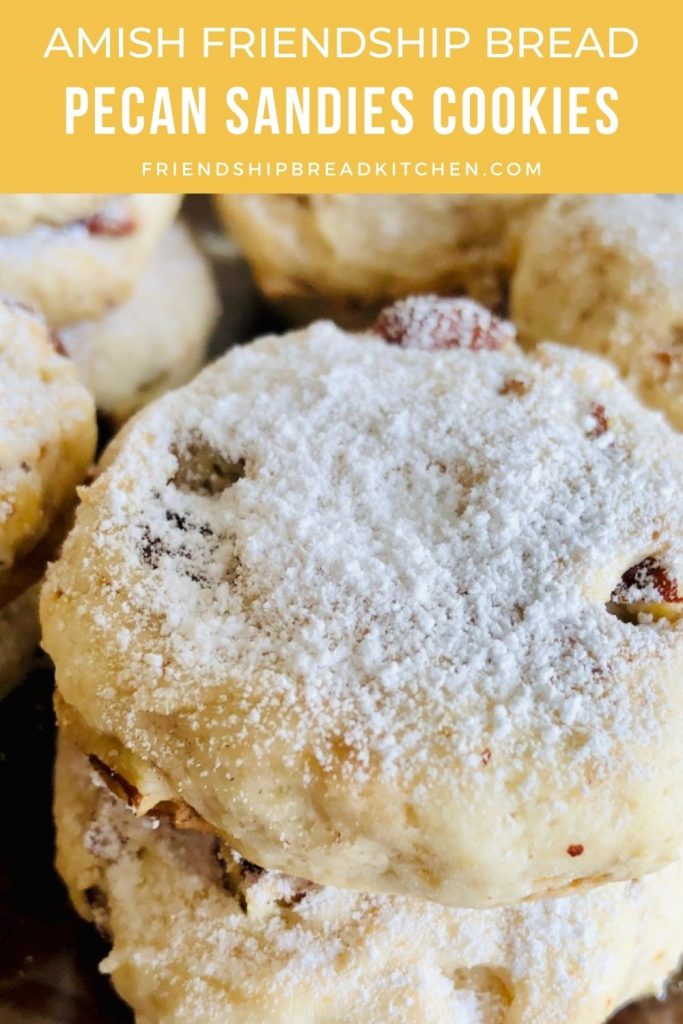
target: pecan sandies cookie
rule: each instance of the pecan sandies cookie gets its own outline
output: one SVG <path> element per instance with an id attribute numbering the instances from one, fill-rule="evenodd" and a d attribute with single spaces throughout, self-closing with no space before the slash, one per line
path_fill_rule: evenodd
<path id="1" fill-rule="evenodd" d="M 194 375 L 206 358 L 207 345 L 218 315 L 219 305 L 217 290 L 208 260 L 199 249 L 186 226 L 180 223 L 172 226 L 161 239 L 129 297 L 98 320 L 89 320 L 60 329 L 60 338 L 65 350 L 75 363 L 82 379 L 93 393 L 99 412 L 118 425 L 139 408 L 166 390 L 184 383 Z"/>
<path id="2" fill-rule="evenodd" d="M 20 234 L 4 235 L 0 232 L 0 292 L 13 297 L 41 311 L 53 327 L 59 327 L 82 320 L 101 317 L 111 306 L 123 301 L 130 295 L 152 252 L 177 213 L 181 197 L 177 195 L 155 194 L 133 194 L 108 197 L 94 210 L 73 220 L 56 224 L 40 219 Z"/>
<path id="3" fill-rule="evenodd" d="M 683 868 L 680 862 L 637 881 L 610 883 L 579 894 L 488 910 L 454 909 L 420 899 L 360 894 L 261 869 L 209 835 L 175 830 L 167 821 L 136 819 L 104 786 L 81 753 L 61 739 L 56 778 L 57 864 L 79 913 L 96 925 L 112 949 L 101 965 L 141 1024 L 228 1024 L 371 1024 L 601 1024 L 621 1003 L 651 993 L 659 994 L 683 947 Z"/>
<path id="4" fill-rule="evenodd" d="M 665 413 L 677 429 L 683 429 L 683 197 L 646 195 L 555 196 L 535 220 L 524 242 L 512 289 L 512 311 L 526 342 L 534 343 L 547 338 L 571 344 L 609 357 L 642 400 Z"/>
<path id="5" fill-rule="evenodd" d="M 683 453 L 678 435 L 637 401 L 609 363 L 561 345 L 542 345 L 530 356 L 516 347 L 513 328 L 470 301 L 421 297 L 388 310 L 367 334 L 349 334 L 328 322 L 238 348 L 136 417 L 109 452 L 42 595 L 43 642 L 56 663 L 59 718 L 81 747 L 125 780 L 140 815 L 160 804 L 220 835 L 251 862 L 323 884 L 483 907 L 576 890 L 609 880 L 637 877 L 678 859 L 683 838 L 679 788 L 683 779 L 683 627 L 677 613 L 683 610 Z"/>
<path id="6" fill-rule="evenodd" d="M 18 681 L 37 642 L 37 595 L 32 587 L 41 576 L 48 558 L 53 555 L 65 512 L 74 501 L 76 488 L 93 457 L 95 444 L 95 415 L 92 399 L 77 377 L 75 368 L 57 349 L 43 319 L 13 302 L 0 298 L 0 694 Z"/>
<path id="7" fill-rule="evenodd" d="M 222 219 L 248 259 L 263 293 L 293 322 L 304 323 L 324 315 L 346 325 L 367 326 L 381 306 L 397 298 L 419 292 L 468 295 L 497 310 L 506 306 L 509 281 L 518 257 L 521 241 L 534 214 L 543 207 L 547 197 L 528 195 L 390 195 L 314 194 L 310 195 L 220 195 L 216 201 Z"/>

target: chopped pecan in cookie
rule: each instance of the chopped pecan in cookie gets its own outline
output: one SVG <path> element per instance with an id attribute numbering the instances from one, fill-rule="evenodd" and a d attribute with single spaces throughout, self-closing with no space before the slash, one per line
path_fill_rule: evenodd
<path id="1" fill-rule="evenodd" d="M 90 216 L 82 222 L 91 235 L 99 235 L 113 237 L 121 237 L 126 236 L 134 232 L 137 226 L 133 217 L 104 210 Z"/>
<path id="2" fill-rule="evenodd" d="M 683 597 L 679 593 L 677 580 L 671 575 L 671 571 L 658 556 L 650 556 L 625 571 L 610 600 L 619 603 L 630 603 L 636 601 L 662 601 L 668 603 L 678 603 L 683 602 Z"/>
<path id="3" fill-rule="evenodd" d="M 402 347 L 432 351 L 457 348 L 473 350 L 491 350 L 500 349 L 514 340 L 515 330 L 512 324 L 497 317 L 477 303 L 465 298 L 444 298 L 432 295 L 403 299 L 386 308 L 380 313 L 373 330 L 388 342 Z"/>

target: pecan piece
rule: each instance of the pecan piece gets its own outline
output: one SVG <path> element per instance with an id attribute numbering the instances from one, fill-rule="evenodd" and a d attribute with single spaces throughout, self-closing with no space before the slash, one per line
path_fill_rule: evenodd
<path id="1" fill-rule="evenodd" d="M 372 330 L 388 342 L 406 348 L 434 351 L 458 348 L 472 350 L 498 350 L 515 339 L 515 330 L 512 324 L 497 317 L 480 305 L 467 298 L 445 298 L 432 295 L 426 295 L 401 300 L 382 310 Z"/>
<path id="2" fill-rule="evenodd" d="M 525 381 L 515 378 L 506 378 L 498 391 L 498 395 L 505 396 L 511 394 L 520 397 L 526 395 L 530 389 L 530 385 Z"/>
<path id="3" fill-rule="evenodd" d="M 587 425 L 586 436 L 590 439 L 594 440 L 606 433 L 609 428 L 609 424 L 604 405 L 594 402 L 591 406 Z"/>
<path id="4" fill-rule="evenodd" d="M 122 237 L 132 233 L 136 228 L 136 223 L 132 217 L 112 212 L 100 211 L 87 218 L 82 222 L 90 234 L 113 237 Z"/>
<path id="5" fill-rule="evenodd" d="M 58 354 L 64 356 L 68 356 L 68 353 L 57 330 L 51 329 L 49 332 L 49 339 L 53 347 Z"/>
<path id="6" fill-rule="evenodd" d="M 632 603 L 640 601 L 659 601 L 667 603 L 678 603 L 683 602 L 683 598 L 679 593 L 677 580 L 673 578 L 667 566 L 657 556 L 650 556 L 625 571 L 620 582 L 612 593 L 611 600 L 616 603 Z"/>
<path id="7" fill-rule="evenodd" d="M 648 621 L 640 616 L 645 616 L 651 620 L 667 619 L 672 622 L 677 620 L 683 616 L 683 596 L 680 592 L 678 582 L 671 570 L 658 556 L 649 556 L 625 571 L 611 595 L 608 609 L 626 622 L 639 622 Z"/>

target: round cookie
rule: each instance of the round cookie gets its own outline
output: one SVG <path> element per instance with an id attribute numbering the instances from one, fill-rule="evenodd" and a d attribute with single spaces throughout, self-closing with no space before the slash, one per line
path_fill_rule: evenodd
<path id="1" fill-rule="evenodd" d="M 102 473 L 86 493 L 60 561 L 52 567 L 40 601 L 44 643 L 56 665 L 59 718 L 79 744 L 125 778 L 141 812 L 160 802 L 202 819 L 252 862 L 319 882 L 353 889 L 428 897 L 452 905 L 489 906 L 639 875 L 677 859 L 681 848 L 680 782 L 683 777 L 683 623 L 672 622 L 683 608 L 677 582 L 683 571 L 683 454 L 677 434 L 637 402 L 609 364 L 564 346 L 544 345 L 528 356 L 513 343 L 513 330 L 470 301 L 424 298 L 399 303 L 380 317 L 375 333 L 351 336 L 327 322 L 233 350 L 184 388 L 162 398 L 132 421 L 110 448 Z"/>
<path id="2" fill-rule="evenodd" d="M 163 237 L 130 297 L 100 320 L 82 323 L 60 330 L 60 340 L 77 367 L 81 378 L 94 395 L 99 410 L 118 423 L 159 394 L 188 380 L 203 363 L 210 334 L 218 314 L 218 296 L 209 264 L 197 248 L 187 228 L 177 223 Z"/>
<path id="3" fill-rule="evenodd" d="M 24 592 L 17 598 L 0 608 L 0 700 L 23 679 L 29 669 L 40 638 L 38 611 L 39 586 L 35 585 Z"/>
<path id="4" fill-rule="evenodd" d="M 620 1003 L 661 989 L 683 946 L 683 868 L 679 862 L 638 881 L 608 884 L 578 895 L 489 910 L 452 909 L 416 899 L 358 894 L 264 871 L 217 844 L 211 836 L 178 832 L 166 823 L 137 820 L 92 776 L 86 758 L 64 743 L 58 755 L 56 782 L 57 864 L 79 913 L 96 923 L 113 945 L 101 967 L 135 1011 L 137 1024 L 205 1024 L 209 1021 L 249 1024 L 347 1024 L 352 1021 L 421 1024 L 600 1024 Z"/>
<path id="5" fill-rule="evenodd" d="M 368 324 L 379 307 L 395 298 L 418 292 L 466 293 L 494 309 L 505 305 L 509 278 L 515 264 L 520 240 L 534 212 L 545 204 L 544 196 L 502 195 L 222 195 L 217 197 L 218 209 L 226 225 L 241 246 L 264 293 L 295 322 L 307 322 L 319 316 L 330 316 L 338 322 L 352 326 Z"/>
<path id="6" fill-rule="evenodd" d="M 96 428 L 92 398 L 78 380 L 73 364 L 56 351 L 43 318 L 13 303 L 0 300 L 0 607 L 10 602 L 40 575 L 48 552 L 36 553 L 74 496 L 76 487 L 94 456 Z"/>
<path id="7" fill-rule="evenodd" d="M 58 327 L 81 320 L 100 317 L 112 306 L 125 300 L 132 290 L 154 248 L 174 218 L 180 203 L 179 195 L 134 194 L 117 197 L 87 219 L 60 226 L 38 224 L 24 234 L 0 238 L 0 291 L 40 310 L 52 325 Z"/>
<path id="8" fill-rule="evenodd" d="M 683 197 L 646 195 L 555 196 L 539 215 L 526 236 L 512 287 L 512 311 L 521 333 L 530 343 L 549 338 L 605 355 L 614 362 L 636 392 L 649 405 L 664 411 L 677 429 L 683 429 Z"/>
<path id="9" fill-rule="evenodd" d="M 101 194 L 11 194 L 0 194 L 0 235 L 10 235 L 23 233 L 40 223 L 58 225 L 89 216 L 101 208 L 109 197 Z"/>

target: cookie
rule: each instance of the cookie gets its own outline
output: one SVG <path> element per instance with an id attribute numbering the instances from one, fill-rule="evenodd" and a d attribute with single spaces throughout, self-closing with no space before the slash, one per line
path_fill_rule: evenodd
<path id="1" fill-rule="evenodd" d="M 0 700 L 23 679 L 29 669 L 39 642 L 38 596 L 40 587 L 36 585 L 22 593 L 19 597 L 0 608 Z"/>
<path id="2" fill-rule="evenodd" d="M 20 234 L 29 230 L 37 224 L 59 225 L 87 217 L 97 212 L 110 197 L 98 194 L 5 194 L 0 194 L 0 235 L 9 235 Z"/>
<path id="3" fill-rule="evenodd" d="M 645 403 L 666 413 L 675 427 L 683 430 L 683 196 L 626 195 L 554 197 L 537 218 L 526 237 L 512 289 L 512 309 L 521 332 L 530 343 L 547 338 L 569 343 L 609 357 Z"/>
<path id="4" fill-rule="evenodd" d="M 97 407 L 118 424 L 157 395 L 188 380 L 203 363 L 210 334 L 218 315 L 218 298 L 209 263 L 196 247 L 187 228 L 179 224 L 172 227 L 162 239 L 142 276 L 127 301 L 100 319 L 64 328 L 59 332 L 62 344 L 77 366 L 81 378 L 95 396 Z"/>
<path id="5" fill-rule="evenodd" d="M 505 306 L 509 278 L 516 261 L 520 240 L 534 212 L 546 202 L 543 196 L 499 195 L 225 195 L 217 197 L 218 211 L 244 252 L 264 293 L 293 321 L 302 323 L 323 315 L 349 326 L 366 325 L 385 302 L 415 292 L 466 293 L 494 309 Z"/>
<path id="6" fill-rule="evenodd" d="M 205 835 L 177 831 L 166 822 L 137 820 L 93 776 L 84 757 L 63 743 L 58 756 L 56 783 L 57 863 L 79 913 L 96 923 L 113 947 L 101 967 L 134 1010 L 138 1024 L 206 1024 L 210 1021 L 245 1024 L 345 1024 L 359 1021 L 409 1024 L 601 1024 L 617 1005 L 641 995 L 660 991 L 683 946 L 683 868 L 679 862 L 638 881 L 612 883 L 578 895 L 489 910 L 452 909 L 417 899 L 357 894 L 262 870 Z"/>
<path id="7" fill-rule="evenodd" d="M 453 905 L 490 906 L 636 876 L 677 859 L 683 838 L 679 788 L 683 773 L 683 633 L 679 584 L 683 570 L 683 451 L 676 433 L 638 403 L 609 364 L 561 345 L 542 345 L 532 357 L 515 346 L 513 328 L 467 300 L 421 298 L 400 303 L 380 316 L 375 331 L 353 336 L 327 322 L 232 350 L 189 384 L 141 411 L 114 443 L 96 482 L 87 491 L 60 561 L 51 568 L 41 602 L 44 643 L 56 665 L 60 717 L 68 732 L 135 788 L 138 809 L 174 802 L 180 814 L 201 819 L 248 859 L 269 868 L 338 887 L 425 897 Z"/>
<path id="8" fill-rule="evenodd" d="M 0 300 L 0 607 L 12 601 L 40 576 L 48 553 L 40 548 L 75 495 L 75 490 L 94 454 L 96 429 L 92 398 L 78 380 L 73 364 L 56 351 L 43 318 L 13 303 Z"/>
<path id="9" fill-rule="evenodd" d="M 112 305 L 123 302 L 130 294 L 154 248 L 174 218 L 180 202 L 178 195 L 135 194 L 117 197 L 86 219 L 58 226 L 40 223 L 23 234 L 0 238 L 0 291 L 40 310 L 52 325 L 58 327 L 81 320 L 102 317 Z"/>

